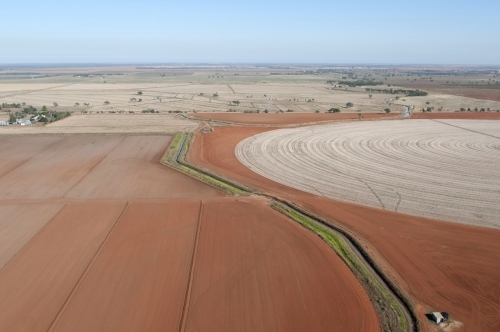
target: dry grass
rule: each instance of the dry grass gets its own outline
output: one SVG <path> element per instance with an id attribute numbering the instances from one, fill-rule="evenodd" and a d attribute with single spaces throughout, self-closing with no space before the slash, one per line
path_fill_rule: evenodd
<path id="1" fill-rule="evenodd" d="M 116 134 L 120 133 L 127 134 L 165 134 L 179 132 L 189 132 L 193 131 L 198 127 L 198 123 L 195 121 L 183 119 L 176 115 L 162 113 L 164 114 L 77 114 L 45 126 L 16 126 L 0 127 L 0 134 Z"/>

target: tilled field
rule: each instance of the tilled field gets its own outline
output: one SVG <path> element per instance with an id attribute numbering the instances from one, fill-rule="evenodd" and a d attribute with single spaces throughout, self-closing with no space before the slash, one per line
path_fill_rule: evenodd
<path id="1" fill-rule="evenodd" d="M 500 228 L 500 168 L 500 122 L 493 121 L 442 120 L 436 121 L 422 120 L 402 121 L 384 122 L 362 122 L 278 130 L 256 135 L 241 142 L 236 149 L 237 158 L 252 170 L 272 180 L 306 192 L 337 200 L 358 203 L 387 210 L 439 219 Z"/>
<path id="2" fill-rule="evenodd" d="M 218 199 L 204 202 L 197 253 L 194 268 L 194 276 L 184 331 L 329 331 L 333 329 L 344 331 L 379 331 L 378 319 L 366 293 L 349 269 L 326 243 L 319 241 L 316 235 L 303 229 L 300 225 L 268 207 L 265 200 L 252 198 L 238 199 L 231 201 Z"/>
<path id="3" fill-rule="evenodd" d="M 168 136 L 80 136 L 0 137 L 0 314 L 0 331 L 252 331 L 256 330 L 275 331 L 331 330 L 331 325 L 357 331 L 377 331 L 379 325 L 376 313 L 361 285 L 345 264 L 322 240 L 269 207 L 266 199 L 225 197 L 221 191 L 158 163 L 172 138 Z"/>
<path id="4" fill-rule="evenodd" d="M 427 324 L 427 318 L 423 315 L 430 310 L 439 310 L 448 311 L 454 319 L 463 322 L 467 331 L 498 331 L 500 327 L 500 289 L 497 284 L 500 276 L 500 230 L 457 223 L 452 223 L 404 214 L 348 203 L 336 201 L 295 189 L 268 179 L 250 170 L 235 157 L 235 147 L 242 139 L 273 130 L 268 127 L 220 127 L 210 134 L 197 134 L 189 154 L 190 162 L 246 185 L 289 200 L 314 213 L 351 230 L 386 271 L 395 278 L 395 282 L 413 299 L 418 303 L 416 308 L 419 320 L 423 323 L 422 331 L 434 331 L 436 327 Z"/>

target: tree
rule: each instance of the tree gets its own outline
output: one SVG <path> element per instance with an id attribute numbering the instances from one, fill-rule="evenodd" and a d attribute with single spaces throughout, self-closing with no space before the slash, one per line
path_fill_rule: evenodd
<path id="1" fill-rule="evenodd" d="M 266 109 L 265 108 L 264 113 L 268 113 L 268 109 Z"/>
<path id="2" fill-rule="evenodd" d="M 331 113 L 340 113 L 340 109 L 338 108 L 331 108 L 326 112 Z"/>
<path id="3" fill-rule="evenodd" d="M 45 105 L 44 105 L 41 110 L 41 112 L 47 112 L 48 111 Z"/>
<path id="4" fill-rule="evenodd" d="M 386 108 L 383 110 L 387 113 L 385 114 L 389 114 L 391 112 L 390 108 Z"/>
<path id="5" fill-rule="evenodd" d="M 14 114 L 10 113 L 9 116 L 9 122 L 11 123 L 15 123 L 16 121 L 16 116 Z"/>
<path id="6" fill-rule="evenodd" d="M 111 103 L 109 101 L 105 101 L 104 103 L 105 105 L 109 105 Z"/>
<path id="7" fill-rule="evenodd" d="M 349 107 L 353 107 L 353 103 L 352 102 L 348 102 L 347 104 L 346 102 L 346 107 L 351 108 Z"/>
<path id="8" fill-rule="evenodd" d="M 370 93 L 369 98 L 372 98 L 372 95 Z"/>
<path id="9" fill-rule="evenodd" d="M 141 95 L 143 94 L 142 91 L 137 91 L 139 92 L 136 94 Z"/>
<path id="10" fill-rule="evenodd" d="M 213 97 L 218 97 L 218 93 L 217 92 L 213 94 Z"/>
<path id="11" fill-rule="evenodd" d="M 58 103 L 57 102 L 53 102 L 54 107 L 57 107 L 58 105 Z"/>
<path id="12" fill-rule="evenodd" d="M 80 105 L 79 103 L 75 103 L 74 107 L 75 106 L 76 107 Z"/>

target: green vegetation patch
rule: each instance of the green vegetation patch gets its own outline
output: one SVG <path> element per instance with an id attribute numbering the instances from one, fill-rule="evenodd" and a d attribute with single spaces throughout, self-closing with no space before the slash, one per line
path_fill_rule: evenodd
<path id="1" fill-rule="evenodd" d="M 248 190 L 239 187 L 229 182 L 215 176 L 205 171 L 200 170 L 186 162 L 185 157 L 190 147 L 192 140 L 192 134 L 177 133 L 174 138 L 162 159 L 162 163 L 180 171 L 190 176 L 217 188 L 218 188 L 231 195 L 245 195 L 250 194 Z M 175 159 L 178 155 L 177 163 Z M 185 145 L 182 145 L 183 141 Z"/>

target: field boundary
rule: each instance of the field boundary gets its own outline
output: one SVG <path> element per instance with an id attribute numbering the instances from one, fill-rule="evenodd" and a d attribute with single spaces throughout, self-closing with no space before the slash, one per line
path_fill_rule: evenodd
<path id="1" fill-rule="evenodd" d="M 188 282 L 186 287 L 186 291 L 183 308 L 180 319 L 179 332 L 184 332 L 187 319 L 187 315 L 188 313 L 191 295 L 192 287 L 195 271 L 196 258 L 197 254 L 201 227 L 203 212 L 204 204 L 202 199 L 200 202 L 200 209 L 198 217 L 198 222 L 194 241 L 193 250 L 190 267 L 189 276 Z"/>
<path id="2" fill-rule="evenodd" d="M 204 119 L 189 115 L 185 114 L 181 114 L 184 118 L 195 121 L 204 121 L 208 123 L 219 125 L 244 126 L 242 127 L 260 127 L 283 128 L 294 128 L 299 127 L 316 125 L 342 122 L 365 121 L 371 121 L 392 120 L 403 119 L 403 115 L 397 115 L 389 117 L 372 118 L 352 119 L 338 119 L 318 121 L 300 123 L 292 124 L 269 124 L 247 123 L 235 122 L 223 120 L 211 119 Z M 352 114 L 358 114 L 357 112 Z"/>
<path id="3" fill-rule="evenodd" d="M 65 301 L 63 305 L 53 320 L 51 324 L 47 330 L 49 332 L 54 330 L 69 304 L 82 283 L 100 254 L 107 243 L 109 239 L 124 215 L 128 209 L 131 202 L 127 201 L 125 206 L 118 217 L 106 236 L 99 246 L 95 254 L 83 273 L 80 277 L 68 296 Z"/>
<path id="4" fill-rule="evenodd" d="M 199 168 L 185 161 L 186 156 L 192 142 L 193 134 L 178 133 L 171 142 L 159 162 L 164 165 L 174 169 L 217 188 L 231 195 L 239 196 L 252 194 L 270 199 L 272 208 L 299 223 L 304 227 L 314 232 L 330 245 L 340 258 L 346 263 L 365 289 L 377 312 L 384 330 L 394 331 L 398 326 L 400 331 L 420 332 L 420 323 L 414 311 L 415 303 L 406 296 L 375 260 L 371 256 L 354 234 L 345 228 L 333 222 L 324 219 L 299 207 L 295 204 L 265 193 L 261 193 Z M 391 308 L 396 315 L 396 319 L 388 314 L 386 308 Z"/>

